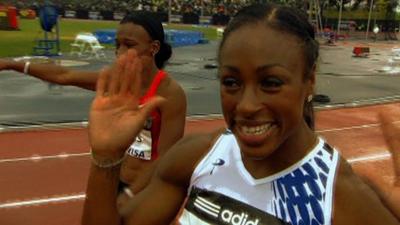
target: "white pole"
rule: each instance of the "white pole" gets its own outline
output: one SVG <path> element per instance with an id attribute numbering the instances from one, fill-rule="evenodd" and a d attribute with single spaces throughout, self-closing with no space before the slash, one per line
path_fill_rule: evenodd
<path id="1" fill-rule="evenodd" d="M 318 9 L 319 11 L 317 0 L 314 0 L 313 3 L 313 12 L 315 12 L 315 18 L 317 30 L 318 35 L 320 32 L 320 28 L 319 19 L 318 15 L 319 15 Z"/>
<path id="2" fill-rule="evenodd" d="M 340 34 L 341 22 L 342 14 L 342 10 L 343 0 L 341 0 L 340 3 L 340 8 L 338 22 L 337 34 L 339 35 Z"/>
<path id="3" fill-rule="evenodd" d="M 171 5 L 171 0 L 169 0 L 168 3 L 168 21 L 169 25 L 171 22 L 171 7 L 172 3 Z"/>
<path id="4" fill-rule="evenodd" d="M 204 15 L 204 0 L 201 0 L 201 17 L 205 16 Z"/>
<path id="5" fill-rule="evenodd" d="M 371 17 L 373 4 L 374 0 L 371 0 L 370 8 L 369 13 L 368 21 L 367 26 L 366 35 L 365 39 L 367 40 L 368 39 L 369 31 Z"/>
<path id="6" fill-rule="evenodd" d="M 321 13 L 321 9 L 319 0 L 317 0 L 318 17 L 319 21 L 320 28 L 320 32 L 324 31 L 323 30 L 322 18 Z"/>

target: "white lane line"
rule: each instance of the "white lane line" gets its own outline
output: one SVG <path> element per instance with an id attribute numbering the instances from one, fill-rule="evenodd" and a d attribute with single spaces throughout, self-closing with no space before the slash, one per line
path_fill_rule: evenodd
<path id="1" fill-rule="evenodd" d="M 63 154 L 55 155 L 50 155 L 46 156 L 34 155 L 30 157 L 21 158 L 7 159 L 0 159 L 0 163 L 12 162 L 25 161 L 39 161 L 45 159 L 60 159 L 72 157 L 76 157 L 87 156 L 91 154 L 89 153 L 77 153 L 73 154 L 61 153 Z M 323 133 L 341 131 L 355 129 L 369 128 L 373 127 L 377 127 L 381 125 L 380 123 L 373 123 L 371 124 L 367 124 L 363 125 L 346 127 L 329 129 L 322 130 L 318 130 L 315 132 L 319 133 Z M 367 155 L 365 160 L 360 160 L 352 159 L 350 160 L 363 161 L 370 161 L 370 160 Z M 393 124 L 397 124 L 400 123 L 400 121 L 394 121 Z M 365 157 L 361 157 L 361 158 L 365 158 Z"/>
<path id="2" fill-rule="evenodd" d="M 353 163 L 369 161 L 374 161 L 383 160 L 391 157 L 391 154 L 389 153 L 383 153 L 379 154 L 373 154 L 359 157 L 351 158 L 350 158 L 346 160 L 350 163 Z"/>
<path id="3" fill-rule="evenodd" d="M 52 130 L 69 129 L 80 129 L 88 126 L 88 122 L 87 121 L 83 121 L 81 122 L 61 123 L 57 123 L 51 124 L 53 123 L 48 124 L 44 123 L 44 124 L 33 125 L 17 126 L 0 126 L 0 133 L 3 132 L 16 131 L 35 130 Z"/>
<path id="4" fill-rule="evenodd" d="M 76 195 L 69 195 L 61 197 L 45 198 L 37 199 L 33 200 L 19 201 L 15 202 L 1 203 L 0 205 L 0 209 L 9 208 L 14 208 L 26 206 L 35 206 L 52 203 L 63 202 L 68 202 L 73 201 L 82 200 L 85 198 L 85 194 L 80 194 Z M 373 161 L 382 160 L 390 157 L 390 153 L 382 153 L 380 154 L 376 154 L 359 157 L 351 158 L 347 159 L 348 162 L 352 164 L 353 163 L 363 162 L 368 161 Z M 86 155 L 90 153 L 85 153 Z"/>
<path id="5" fill-rule="evenodd" d="M 85 194 L 80 194 L 76 195 L 70 195 L 59 197 L 46 198 L 42 198 L 31 200 L 13 202 L 3 203 L 0 204 L 0 209 L 10 208 L 14 208 L 26 206 L 35 206 L 47 204 L 49 203 L 66 202 L 81 200 L 85 199 Z"/>
<path id="6" fill-rule="evenodd" d="M 380 125 L 379 123 L 375 123 L 373 124 L 368 124 L 356 126 L 352 126 L 348 127 L 337 128 L 321 130 L 318 130 L 315 132 L 320 133 L 333 132 L 340 131 L 356 129 L 368 128 L 381 126 Z"/>
<path id="7" fill-rule="evenodd" d="M 318 130 L 315 132 L 321 133 L 330 132 L 341 131 L 355 129 L 369 128 L 374 127 L 378 127 L 382 124 L 380 123 L 374 123 L 370 124 L 367 124 L 355 126 L 346 127 L 338 128 L 328 129 L 322 130 Z M 400 123 L 400 121 L 393 121 L 395 122 L 391 122 L 394 124 Z"/>
<path id="8" fill-rule="evenodd" d="M 63 154 L 48 156 L 35 156 L 23 158 L 7 159 L 0 159 L 0 163 L 16 162 L 25 161 L 30 161 L 37 162 L 41 160 L 50 159 L 64 159 L 74 157 L 90 156 L 90 153 L 79 153 L 77 154 Z M 383 153 L 379 154 L 374 154 L 363 156 L 351 158 L 346 159 L 349 163 L 353 163 L 365 161 L 371 161 L 382 160 L 388 158 L 390 158 L 390 153 Z"/>
<path id="9" fill-rule="evenodd" d="M 36 162 L 47 159 L 64 159 L 74 157 L 78 157 L 87 156 L 91 154 L 89 153 L 81 153 L 71 154 L 61 153 L 63 154 L 55 155 L 50 155 L 46 156 L 34 155 L 30 157 L 19 158 L 7 159 L 0 159 L 0 163 L 16 162 L 25 161 L 32 161 Z"/>

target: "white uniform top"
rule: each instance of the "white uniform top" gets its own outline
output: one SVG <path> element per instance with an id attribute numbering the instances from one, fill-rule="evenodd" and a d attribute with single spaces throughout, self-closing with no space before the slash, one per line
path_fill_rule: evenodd
<path id="1" fill-rule="evenodd" d="M 135 140 L 127 150 L 126 153 L 130 156 L 144 160 L 151 160 L 152 154 L 152 137 L 151 132 L 152 120 L 153 122 L 152 117 L 148 117 L 146 120 L 143 128 L 136 137 Z"/>
<path id="2" fill-rule="evenodd" d="M 221 224 L 244 225 L 256 225 L 265 224 L 269 225 L 282 224 L 305 225 L 330 225 L 332 217 L 333 191 L 335 176 L 337 169 L 339 155 L 337 151 L 329 146 L 320 137 L 317 145 L 301 160 L 288 168 L 273 175 L 259 179 L 253 178 L 243 165 L 240 150 L 233 133 L 227 132 L 220 136 L 210 151 L 199 163 L 192 174 L 187 203 L 179 220 L 180 223 L 186 225 Z"/>

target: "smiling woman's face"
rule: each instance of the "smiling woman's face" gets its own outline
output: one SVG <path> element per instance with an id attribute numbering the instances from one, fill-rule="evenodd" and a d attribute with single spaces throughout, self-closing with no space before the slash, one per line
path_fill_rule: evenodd
<path id="1" fill-rule="evenodd" d="M 219 58 L 220 68 L 221 99 L 223 112 L 226 122 L 235 135 L 241 148 L 243 157 L 260 160 L 265 159 L 283 146 L 297 147 L 308 128 L 303 118 L 303 110 L 305 101 L 308 95 L 313 93 L 314 80 L 304 80 L 304 71 L 305 59 L 301 43 L 295 36 L 269 28 L 265 24 L 259 23 L 251 25 L 245 25 L 229 34 L 220 50 Z"/>

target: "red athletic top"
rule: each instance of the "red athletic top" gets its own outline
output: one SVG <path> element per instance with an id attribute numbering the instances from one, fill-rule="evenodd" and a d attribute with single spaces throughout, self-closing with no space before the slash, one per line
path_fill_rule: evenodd
<path id="1" fill-rule="evenodd" d="M 156 109 L 156 110 L 152 112 L 149 119 L 148 118 L 148 122 L 150 118 L 150 124 L 149 123 L 145 123 L 149 125 L 144 128 L 145 129 L 149 129 L 150 128 L 152 143 L 151 158 L 151 160 L 154 160 L 158 158 L 158 146 L 160 134 L 161 126 L 161 113 L 159 109 Z M 157 90 L 161 82 L 166 76 L 167 75 L 165 71 L 161 70 L 160 69 L 154 78 L 146 94 L 140 98 L 140 104 L 143 104 L 147 102 L 150 98 L 155 96 L 157 92 Z"/>

